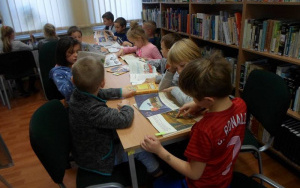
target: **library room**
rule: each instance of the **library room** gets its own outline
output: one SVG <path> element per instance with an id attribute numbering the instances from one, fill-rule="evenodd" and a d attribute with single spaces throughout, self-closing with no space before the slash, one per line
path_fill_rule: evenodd
<path id="1" fill-rule="evenodd" d="M 0 0 L 0 188 L 54 188 L 195 188 L 205 187 L 224 188 L 299 188 L 300 182 L 300 0 L 294 0 L 62 0 L 58 1 L 40 0 Z"/>

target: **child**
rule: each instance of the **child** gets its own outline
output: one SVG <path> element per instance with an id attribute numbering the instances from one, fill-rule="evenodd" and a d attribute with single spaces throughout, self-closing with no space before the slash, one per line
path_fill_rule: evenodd
<path id="1" fill-rule="evenodd" d="M 103 22 L 105 26 L 105 30 L 113 31 L 111 32 L 114 33 L 116 32 L 114 25 L 114 16 L 111 12 L 107 12 L 102 15 Z"/>
<path id="2" fill-rule="evenodd" d="M 49 23 L 48 23 L 44 25 L 43 30 L 45 39 L 39 40 L 38 45 L 38 49 L 40 50 L 42 48 L 43 44 L 44 44 L 51 41 L 57 41 L 58 39 L 58 37 L 56 35 L 56 31 L 55 26 Z"/>
<path id="3" fill-rule="evenodd" d="M 120 17 L 115 20 L 114 25 L 116 32 L 114 34 L 114 40 L 117 40 L 117 38 L 121 39 L 121 41 L 126 42 L 124 41 L 128 41 L 126 34 L 126 26 L 127 22 L 126 21 L 123 17 Z"/>
<path id="4" fill-rule="evenodd" d="M 190 139 L 186 149 L 184 153 L 187 158 L 187 162 L 174 156 L 162 147 L 158 139 L 153 136 L 146 136 L 140 145 L 146 150 L 156 154 L 176 170 L 186 176 L 186 181 L 189 188 L 207 187 L 228 188 L 232 178 L 233 166 L 237 158 L 241 145 L 243 141 L 246 121 L 246 106 L 243 100 L 239 98 L 231 100 L 229 96 L 232 90 L 231 77 L 231 69 L 229 63 L 222 57 L 215 55 L 208 59 L 199 59 L 192 62 L 188 63 L 180 75 L 179 80 L 179 85 L 182 90 L 193 98 L 194 102 L 187 104 L 180 108 L 180 113 L 186 114 L 196 112 L 200 109 L 205 108 L 208 110 L 200 121 L 194 124 L 191 130 Z"/>
<path id="5" fill-rule="evenodd" d="M 188 102 L 192 101 L 192 98 L 186 95 L 177 87 L 173 86 L 172 82 L 174 77 L 176 74 L 180 74 L 186 64 L 191 61 L 200 58 L 201 56 L 199 48 L 192 40 L 188 39 L 183 39 L 181 40 L 176 42 L 171 48 L 168 53 L 168 57 L 167 60 L 170 67 L 165 73 L 159 85 L 159 91 L 171 92 L 171 93 L 176 99 L 180 106 Z"/>
<path id="6" fill-rule="evenodd" d="M 71 26 L 71 28 L 70 26 L 67 32 L 67 35 L 72 37 L 77 40 L 81 43 L 81 51 L 88 51 L 98 53 L 100 52 L 94 48 L 90 45 L 86 43 L 82 42 L 82 32 L 79 27 L 75 26 Z"/>
<path id="7" fill-rule="evenodd" d="M 152 43 L 154 45 L 160 50 L 161 47 L 160 44 L 159 38 L 155 36 L 156 28 L 157 30 L 156 23 L 153 21 L 147 21 L 145 22 L 144 22 L 142 27 L 146 34 L 148 38 L 148 41 Z"/>
<path id="8" fill-rule="evenodd" d="M 167 68 L 167 59 L 168 53 L 173 44 L 178 41 L 181 40 L 181 36 L 178 34 L 174 33 L 170 33 L 165 35 L 164 35 L 161 40 L 161 51 L 163 58 L 161 59 L 156 59 L 147 61 L 147 63 L 148 63 L 154 66 L 161 75 L 159 75 L 154 78 L 150 78 L 146 79 L 146 82 L 151 83 L 149 82 L 154 82 L 157 84 L 159 84 Z M 177 74 L 175 74 L 173 78 L 172 85 L 178 85 L 178 79 L 179 75 Z"/>
<path id="9" fill-rule="evenodd" d="M 135 52 L 138 57 L 141 57 L 149 59 L 161 59 L 162 57 L 159 51 L 156 46 L 155 47 L 152 43 L 148 42 L 148 40 L 144 30 L 140 27 L 136 21 L 131 21 L 130 25 L 131 27 L 127 33 L 127 37 L 131 43 L 132 42 L 134 45 L 134 47 L 125 47 L 118 52 L 117 55 L 118 57 L 122 55 Z"/>
<path id="10" fill-rule="evenodd" d="M 9 26 L 2 26 L 1 29 L 0 51 L 0 53 L 6 53 L 14 51 L 28 50 L 30 51 L 34 49 L 35 48 L 34 43 L 34 38 L 31 38 L 31 43 L 28 45 L 20 41 L 15 41 L 15 33 L 13 28 Z M 34 76 L 30 76 L 29 79 L 28 91 L 27 92 L 24 88 L 24 84 L 21 78 L 15 80 L 19 91 L 21 96 L 28 97 L 30 94 L 30 92 L 34 93 L 38 92 L 38 90 L 35 86 L 36 77 Z"/>
<path id="11" fill-rule="evenodd" d="M 72 67 L 73 77 L 73 81 L 76 88 L 70 99 L 69 106 L 70 129 L 73 141 L 73 148 L 72 153 L 79 167 L 88 170 L 104 175 L 111 175 L 112 172 L 115 165 L 128 161 L 128 156 L 124 150 L 117 136 L 116 129 L 125 128 L 129 127 L 133 120 L 134 110 L 129 104 L 129 100 L 124 100 L 116 106 L 118 109 L 109 108 L 106 104 L 106 99 L 114 99 L 123 97 L 129 97 L 134 95 L 134 92 L 124 92 L 119 88 L 103 89 L 105 84 L 103 64 L 98 61 L 92 56 L 79 59 Z M 152 154 L 144 151 L 134 156 L 146 166 L 148 172 L 154 176 L 158 175 L 161 171 L 158 163 Z"/>
<path id="12" fill-rule="evenodd" d="M 68 37 L 63 37 L 59 39 L 56 50 L 56 66 L 50 70 L 49 75 L 49 76 L 54 82 L 60 92 L 65 98 L 66 102 L 68 102 L 72 93 L 74 89 L 74 85 L 71 81 L 72 74 L 71 69 L 72 66 L 77 60 L 78 51 L 82 48 L 79 41 L 71 37 L 66 36 Z"/>

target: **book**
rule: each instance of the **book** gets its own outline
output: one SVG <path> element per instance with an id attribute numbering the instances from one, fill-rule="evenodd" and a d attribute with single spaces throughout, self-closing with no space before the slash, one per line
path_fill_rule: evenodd
<path id="1" fill-rule="evenodd" d="M 117 56 L 115 55 L 117 54 L 108 54 L 107 56 L 106 54 L 104 65 L 104 67 L 109 67 L 121 65 L 123 64 L 119 61 Z"/>
<path id="2" fill-rule="evenodd" d="M 142 83 L 144 84 L 130 85 L 126 87 L 126 88 L 131 91 L 136 91 L 136 95 L 145 94 L 152 93 L 156 93 L 158 92 L 158 88 L 157 84 L 153 83 Z"/>
<path id="3" fill-rule="evenodd" d="M 118 76 L 126 73 L 129 72 L 129 67 L 126 65 L 121 65 L 123 66 L 113 67 L 107 70 L 107 72 L 114 73 L 112 74 Z"/>

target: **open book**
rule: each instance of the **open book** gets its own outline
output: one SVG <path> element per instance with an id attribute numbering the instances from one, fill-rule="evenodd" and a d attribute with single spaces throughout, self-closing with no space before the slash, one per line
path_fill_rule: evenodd
<path id="1" fill-rule="evenodd" d="M 97 60 L 103 63 L 104 65 L 104 67 L 108 67 L 120 65 L 122 64 L 118 59 L 118 58 L 115 54 L 111 54 L 105 55 L 107 56 L 97 53 L 83 51 L 79 51 L 78 54 L 78 59 L 89 56 L 93 56 Z"/>
<path id="2" fill-rule="evenodd" d="M 165 92 L 158 92 L 160 93 L 155 93 L 143 95 L 135 95 L 136 104 L 134 106 L 139 109 L 139 110 L 144 116 L 148 118 L 152 125 L 161 133 L 163 132 L 166 135 L 182 130 L 189 128 L 194 125 L 199 118 L 187 117 L 183 117 L 181 116 L 177 118 L 176 117 L 179 107 L 170 99 L 168 97 Z"/>

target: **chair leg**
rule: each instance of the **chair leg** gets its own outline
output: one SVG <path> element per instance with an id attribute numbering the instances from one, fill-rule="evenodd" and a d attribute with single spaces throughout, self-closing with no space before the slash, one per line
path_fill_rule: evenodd
<path id="1" fill-rule="evenodd" d="M 4 83 L 3 76 L 0 76 L 1 82 L 1 83 L 4 87 L 4 93 L 6 100 L 8 108 L 9 109 L 11 109 L 11 107 L 8 96 L 6 90 Z"/>
<path id="2" fill-rule="evenodd" d="M 4 182 L 2 183 L 5 184 L 8 188 L 12 188 L 12 187 L 0 174 L 0 181 Z"/>
<path id="3" fill-rule="evenodd" d="M 1 100 L 4 106 L 5 106 L 6 103 L 5 102 L 2 92 L 2 87 L 4 86 L 0 87 L 0 94 Z"/>
<path id="4" fill-rule="evenodd" d="M 262 174 L 263 174 L 262 164 L 262 160 L 260 152 L 257 152 L 257 157 L 259 169 L 259 173 Z"/>

